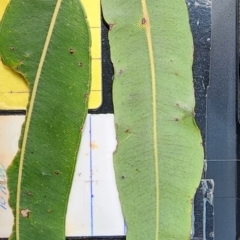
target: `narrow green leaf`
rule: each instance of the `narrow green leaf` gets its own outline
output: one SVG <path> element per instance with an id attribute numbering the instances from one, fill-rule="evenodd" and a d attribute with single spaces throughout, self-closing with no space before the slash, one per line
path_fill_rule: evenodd
<path id="1" fill-rule="evenodd" d="M 128 232 L 127 240 L 185 240 L 190 239 L 191 211 L 193 197 L 200 180 L 203 164 L 203 150 L 201 136 L 194 120 L 194 97 L 192 73 L 193 45 L 188 16 L 187 8 L 184 0 L 153 0 L 149 1 L 143 0 L 124 1 L 114 0 L 102 0 L 102 5 L 104 16 L 110 27 L 109 37 L 111 49 L 111 55 L 115 71 L 113 91 L 113 96 L 118 145 L 114 158 L 117 184 L 123 211 L 126 220 Z"/>
<path id="2" fill-rule="evenodd" d="M 87 110 L 87 97 L 89 90 L 90 69 L 89 42 L 89 33 L 84 14 L 79 0 L 40 0 L 36 1 L 28 0 L 23 1 L 11 0 L 2 20 L 0 28 L 0 51 L 4 63 L 23 75 L 28 82 L 31 94 L 26 120 L 19 145 L 20 149 L 12 165 L 8 170 L 8 181 L 10 192 L 10 204 L 15 214 L 15 225 L 13 233 L 10 239 L 24 240 L 29 239 L 65 239 L 65 217 L 69 193 L 75 165 L 76 157 L 80 140 L 81 130 Z"/>

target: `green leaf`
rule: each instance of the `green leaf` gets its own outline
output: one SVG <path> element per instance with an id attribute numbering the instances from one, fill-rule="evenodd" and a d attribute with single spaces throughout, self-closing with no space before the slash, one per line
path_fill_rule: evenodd
<path id="1" fill-rule="evenodd" d="M 199 130 L 196 126 L 194 119 L 194 97 L 192 73 L 193 45 L 188 16 L 187 8 L 184 0 L 153 0 L 149 1 L 143 0 L 124 1 L 114 0 L 102 0 L 103 14 L 110 27 L 109 37 L 111 49 L 111 56 L 115 71 L 113 91 L 113 96 L 118 145 L 114 158 L 116 177 L 122 207 L 128 230 L 127 240 L 185 240 L 190 239 L 191 216 L 192 200 L 200 180 L 203 164 L 203 151 L 202 142 Z"/>
<path id="2" fill-rule="evenodd" d="M 79 0 L 40 0 L 36 1 L 28 0 L 23 1 L 11 0 L 3 18 L 0 28 L 0 50 L 3 62 L 24 76 L 28 82 L 31 94 L 26 120 L 19 144 L 20 149 L 11 166 L 8 170 L 8 181 L 10 192 L 10 203 L 15 216 L 15 225 L 11 239 L 23 240 L 32 239 L 65 239 L 65 217 L 68 200 L 81 134 L 81 130 L 87 111 L 87 96 L 89 92 L 90 66 L 90 50 L 88 26 Z"/>

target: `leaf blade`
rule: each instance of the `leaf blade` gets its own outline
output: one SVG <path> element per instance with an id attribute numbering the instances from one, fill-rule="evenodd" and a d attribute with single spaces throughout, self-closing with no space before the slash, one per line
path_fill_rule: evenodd
<path id="1" fill-rule="evenodd" d="M 81 129 L 87 110 L 87 102 L 86 95 L 89 91 L 89 66 L 90 62 L 89 51 L 89 34 L 83 11 L 78 0 L 66 1 L 39 1 L 35 4 L 30 1 L 21 2 L 12 0 L 1 26 L 1 52 L 4 62 L 25 76 L 28 81 L 32 95 L 28 109 L 28 115 L 23 136 L 20 142 L 21 150 L 15 158 L 14 163 L 8 171 L 9 179 L 11 207 L 15 209 L 15 224 L 16 230 L 10 239 L 46 239 L 50 238 L 65 239 L 65 218 L 68 196 L 70 189 L 80 138 Z M 38 27 L 38 31 L 35 36 L 30 38 L 28 32 L 34 31 Z M 27 34 L 23 36 L 21 31 L 23 22 L 26 28 L 23 32 Z M 13 16 L 22 15 L 23 20 L 19 22 L 19 18 Z M 17 26 L 14 30 L 9 31 L 11 25 Z M 28 212 L 29 217 L 23 216 L 22 212 Z M 42 14 L 39 18 L 35 17 L 38 13 Z M 17 41 L 20 35 L 23 41 Z M 12 52 L 9 44 L 15 48 Z M 43 26 L 38 24 L 45 21 Z M 18 181 L 18 188 L 14 187 Z M 25 12 L 27 7 L 30 12 Z M 18 180 L 13 177 L 18 175 Z M 82 63 L 81 68 L 78 62 Z M 54 186 L 58 187 L 53 191 Z"/>
<path id="2" fill-rule="evenodd" d="M 166 240 L 175 239 L 189 239 L 191 222 L 191 200 L 200 180 L 203 163 L 203 152 L 200 133 L 194 123 L 194 98 L 192 78 L 192 40 L 185 1 L 180 0 L 172 2 L 166 1 L 122 1 L 124 2 L 102 0 L 104 17 L 111 27 L 109 34 L 111 50 L 111 56 L 115 70 L 113 93 L 115 116 L 117 131 L 118 146 L 114 158 L 114 163 L 118 188 L 123 211 L 128 227 L 127 239 L 156 239 Z M 157 154 L 153 152 L 157 149 Z"/>
<path id="3" fill-rule="evenodd" d="M 34 82 L 31 98 L 30 103 L 28 109 L 28 113 L 26 118 L 26 122 L 24 130 L 23 139 L 21 147 L 20 161 L 19 165 L 18 182 L 17 188 L 16 205 L 16 209 L 17 209 L 15 218 L 16 222 L 16 239 L 20 239 L 19 233 L 20 234 L 19 228 L 20 222 L 19 224 L 20 212 L 20 201 L 21 185 L 23 166 L 24 157 L 26 145 L 26 143 L 28 136 L 29 126 L 32 114 L 34 102 L 41 73 L 43 65 L 46 55 L 47 51 L 50 41 L 53 30 L 53 28 L 55 24 L 58 12 L 61 5 L 62 0 L 58 0 L 55 7 L 52 19 L 51 20 L 49 29 L 47 35 L 42 54 L 40 60 L 38 68 Z"/>

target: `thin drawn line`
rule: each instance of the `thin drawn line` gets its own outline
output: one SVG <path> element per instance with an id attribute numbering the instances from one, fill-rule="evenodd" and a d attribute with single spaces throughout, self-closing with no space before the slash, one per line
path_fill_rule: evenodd
<path id="1" fill-rule="evenodd" d="M 29 93 L 29 91 L 3 91 L 5 92 L 0 92 L 2 95 L 2 93 L 7 94 L 22 94 Z"/>
<path id="2" fill-rule="evenodd" d="M 90 136 L 90 145 L 89 143 L 90 151 L 90 206 L 91 222 L 91 236 L 93 236 L 93 226 L 94 228 L 93 221 L 93 193 L 92 176 L 92 150 L 91 146 L 92 140 L 92 128 L 91 119 L 91 115 L 89 115 L 89 124 L 90 132 L 89 130 Z"/>
<path id="3" fill-rule="evenodd" d="M 240 159 L 205 159 L 205 162 L 239 162 L 240 160 Z"/>

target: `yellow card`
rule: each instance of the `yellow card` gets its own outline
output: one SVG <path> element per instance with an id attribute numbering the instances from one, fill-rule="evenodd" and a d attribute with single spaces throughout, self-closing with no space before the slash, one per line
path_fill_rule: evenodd
<path id="1" fill-rule="evenodd" d="M 92 42 L 91 53 L 92 57 L 91 76 L 92 81 L 91 85 L 91 89 L 89 99 L 89 109 L 95 109 L 101 106 L 102 100 L 102 77 L 101 54 L 101 15 L 100 0 L 81 0 L 85 10 L 88 19 L 90 30 Z M 26 109 L 28 101 L 29 93 L 27 83 L 22 76 L 16 73 L 9 68 L 3 65 L 0 59 L 0 110 L 13 110 Z M 0 0 L 0 21 L 1 19 L 10 0 Z"/>

